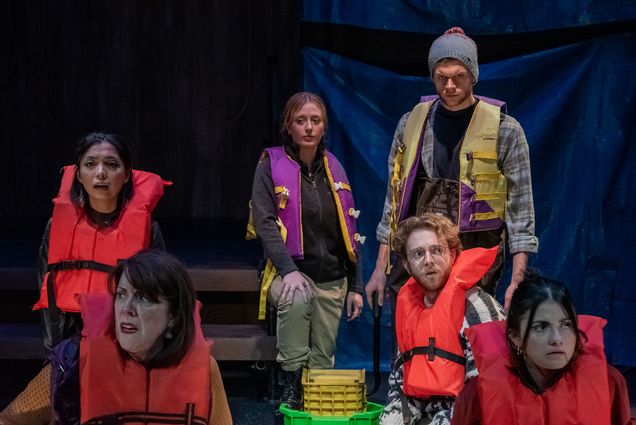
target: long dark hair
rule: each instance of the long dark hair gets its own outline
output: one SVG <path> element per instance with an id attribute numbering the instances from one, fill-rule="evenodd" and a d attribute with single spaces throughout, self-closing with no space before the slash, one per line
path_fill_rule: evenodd
<path id="1" fill-rule="evenodd" d="M 167 252 L 155 249 L 148 249 L 139 252 L 128 259 L 121 262 L 110 275 L 109 282 L 109 290 L 114 294 L 120 278 L 125 273 L 131 285 L 141 295 L 153 302 L 158 302 L 160 297 L 165 298 L 168 302 L 173 321 L 173 325 L 171 329 L 172 337 L 159 337 L 150 350 L 143 363 L 148 368 L 168 367 L 179 363 L 186 354 L 194 341 L 195 329 L 194 319 L 195 299 L 195 291 L 188 273 L 180 261 Z"/>
<path id="2" fill-rule="evenodd" d="M 80 167 L 82 159 L 86 153 L 92 146 L 103 143 L 109 143 L 114 147 L 126 171 L 129 173 L 130 177 L 127 182 L 123 185 L 118 197 L 118 207 L 120 207 L 132 197 L 133 189 L 133 177 L 131 171 L 131 156 L 129 148 L 120 135 L 97 132 L 93 132 L 80 139 L 76 147 L 75 154 L 75 169 L 76 171 L 71 188 L 71 199 L 77 205 L 83 206 L 87 205 L 88 199 L 88 195 L 83 186 L 79 181 L 77 177 L 77 172 Z"/>
<path id="3" fill-rule="evenodd" d="M 562 307 L 571 323 L 576 338 L 575 351 L 567 366 L 560 373 L 566 372 L 571 366 L 582 349 L 582 339 L 587 337 L 579 330 L 577 316 L 573 301 L 567 288 L 558 281 L 544 277 L 532 270 L 527 270 L 522 281 L 518 286 L 513 295 L 507 317 L 506 327 L 507 343 L 514 359 L 513 370 L 519 377 L 524 384 L 536 393 L 542 392 L 531 376 L 523 354 L 525 352 L 532 321 L 539 305 L 547 300 L 554 300 Z M 520 334 L 522 318 L 527 314 L 528 324 L 523 335 Z M 516 347 L 511 340 L 510 335 L 518 335 L 521 342 L 520 347 Z"/>

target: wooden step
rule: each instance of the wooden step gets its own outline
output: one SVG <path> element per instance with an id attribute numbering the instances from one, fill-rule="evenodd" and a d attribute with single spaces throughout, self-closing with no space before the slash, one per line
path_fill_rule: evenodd
<path id="1" fill-rule="evenodd" d="M 259 288 L 257 270 L 259 258 L 263 257 L 258 241 L 169 241 L 167 249 L 183 262 L 190 274 L 197 291 L 206 292 L 257 292 Z M 0 240 L 0 290 L 37 290 L 36 274 L 37 257 L 40 240 Z"/>
<path id="2" fill-rule="evenodd" d="M 196 291 L 205 292 L 257 292 L 260 288 L 258 280 L 258 274 L 256 268 L 219 268 L 199 267 L 187 268 Z M 0 290 L 29 291 L 37 291 L 36 273 L 34 268 L 0 268 Z"/>
<path id="3" fill-rule="evenodd" d="M 205 292 L 258 292 L 260 288 L 258 280 L 258 274 L 256 269 L 221 269 L 199 268 L 187 268 L 196 291 Z"/>
<path id="4" fill-rule="evenodd" d="M 223 325 L 203 324 L 202 328 L 205 336 L 214 342 L 212 352 L 218 361 L 274 361 L 276 356 L 276 337 L 268 335 L 259 325 Z M 0 359 L 40 359 L 44 357 L 44 348 L 42 344 L 42 332 L 40 324 L 0 324 Z"/>

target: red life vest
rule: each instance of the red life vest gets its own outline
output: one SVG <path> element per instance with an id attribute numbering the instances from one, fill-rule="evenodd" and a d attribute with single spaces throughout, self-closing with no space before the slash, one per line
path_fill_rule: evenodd
<path id="1" fill-rule="evenodd" d="M 414 278 L 410 278 L 400 290 L 397 301 L 396 314 L 396 331 L 398 343 L 401 354 L 398 362 L 403 363 L 404 379 L 403 392 L 410 397 L 424 398 L 432 396 L 456 396 L 464 386 L 465 360 L 459 337 L 465 314 L 466 291 L 477 283 L 488 270 L 494 261 L 497 254 L 497 247 L 488 249 L 478 248 L 463 251 L 455 261 L 446 284 L 433 305 L 429 307 L 424 306 L 425 290 Z"/>
<path id="2" fill-rule="evenodd" d="M 207 425 L 210 419 L 211 406 L 210 357 L 210 342 L 206 341 L 201 330 L 198 301 L 195 312 L 195 337 L 192 347 L 178 365 L 166 368 L 147 369 L 129 356 L 123 355 L 115 336 L 112 297 L 104 294 L 88 294 L 81 297 L 84 327 L 80 348 L 80 384 L 81 424 L 86 425 L 112 422 L 99 422 L 107 417 L 118 418 L 117 424 L 168 424 Z"/>
<path id="3" fill-rule="evenodd" d="M 84 208 L 79 207 L 72 202 L 70 192 L 75 174 L 75 166 L 65 166 L 60 191 L 55 199 L 49 238 L 48 263 L 47 273 L 44 278 L 40 298 L 32 309 L 49 308 L 48 289 L 52 280 L 55 286 L 55 303 L 60 310 L 70 312 L 80 312 L 80 307 L 76 298 L 79 293 L 108 293 L 106 278 L 111 268 L 117 264 L 117 260 L 128 258 L 140 250 L 148 247 L 150 243 L 151 214 L 163 194 L 164 186 L 171 183 L 162 181 L 160 176 L 145 171 L 132 170 L 133 192 L 131 199 L 123 206 L 117 220 L 111 227 L 97 227 L 86 214 Z"/>
<path id="4" fill-rule="evenodd" d="M 565 425 L 596 424 L 611 424 L 611 408 L 606 361 L 603 342 L 603 328 L 607 320 L 596 317 L 580 315 L 578 325 L 588 338 L 582 337 L 583 352 L 578 355 L 572 368 L 562 376 L 557 383 L 542 394 L 536 394 L 522 383 L 510 369 L 512 362 L 510 351 L 506 343 L 506 326 L 504 321 L 484 323 L 464 330 L 470 342 L 479 373 L 478 386 L 483 423 L 491 425 L 521 423 L 530 425 L 551 424 Z"/>

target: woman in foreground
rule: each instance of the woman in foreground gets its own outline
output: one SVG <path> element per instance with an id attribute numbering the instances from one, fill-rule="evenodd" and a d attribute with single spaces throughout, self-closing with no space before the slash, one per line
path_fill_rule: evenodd
<path id="1" fill-rule="evenodd" d="M 479 376 L 468 383 L 455 402 L 452 425 L 477 424 L 621 424 L 634 424 L 625 380 L 618 370 L 607 363 L 603 347 L 603 327 L 607 321 L 597 317 L 576 315 L 572 300 L 566 287 L 529 271 L 513 295 L 506 322 L 491 322 L 469 328 L 466 332 L 473 350 Z"/>
<path id="2" fill-rule="evenodd" d="M 231 424 L 232 420 L 217 363 L 210 354 L 210 345 L 202 333 L 199 316 L 200 305 L 195 299 L 195 292 L 188 274 L 180 262 L 171 255 L 159 250 L 145 250 L 120 263 L 110 275 L 109 284 L 112 294 L 85 294 L 80 301 L 84 326 L 81 339 L 77 335 L 58 344 L 49 355 L 49 362 L 27 387 L 0 415 L 0 425 L 10 425 L 128 423 L 175 424 Z"/>

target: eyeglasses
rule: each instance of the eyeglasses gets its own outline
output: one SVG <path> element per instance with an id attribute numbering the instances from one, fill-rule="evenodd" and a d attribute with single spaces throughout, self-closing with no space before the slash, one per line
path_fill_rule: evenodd
<path id="1" fill-rule="evenodd" d="M 422 247 L 414 249 L 408 252 L 407 253 L 407 257 L 411 260 L 416 262 L 420 261 L 426 257 L 426 253 L 429 252 L 433 258 L 441 258 L 445 255 L 446 251 L 445 247 L 441 245 L 433 245 L 427 249 Z"/>
<path id="2" fill-rule="evenodd" d="M 463 72 L 459 73 L 449 77 L 441 74 L 437 74 L 433 75 L 433 79 L 435 83 L 445 86 L 448 82 L 449 79 L 451 79 L 455 85 L 461 84 L 469 78 L 468 74 Z"/>

